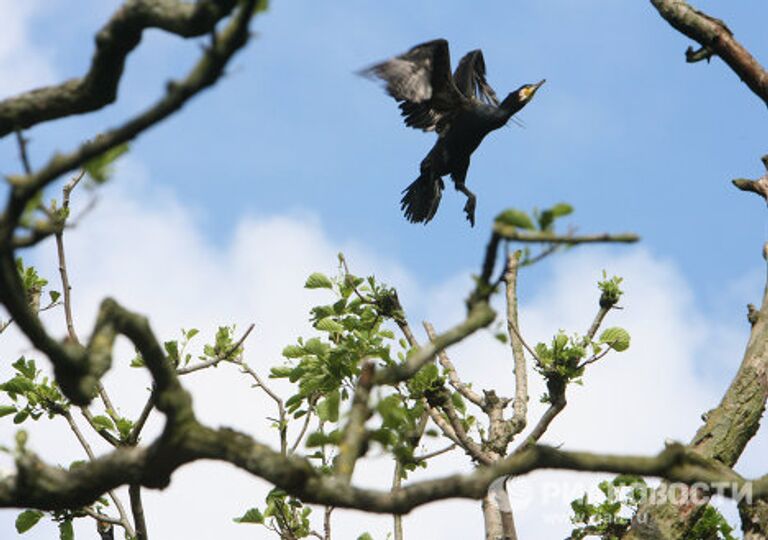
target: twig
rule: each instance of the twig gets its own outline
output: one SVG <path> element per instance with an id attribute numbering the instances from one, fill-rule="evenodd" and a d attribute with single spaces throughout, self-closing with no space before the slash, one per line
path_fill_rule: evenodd
<path id="1" fill-rule="evenodd" d="M 70 204 L 71 194 L 85 175 L 85 170 L 83 169 L 66 183 L 62 190 L 61 222 L 57 226 L 55 234 L 64 308 L 67 330 L 69 339 L 72 343 L 80 345 L 80 341 L 75 330 L 72 309 L 71 285 L 69 281 L 64 242 L 64 226 L 67 220 Z M 100 380 L 97 384 L 98 394 L 104 405 L 107 413 L 113 421 L 117 421 L 119 417 L 113 404 Z M 113 446 L 117 445 L 114 439 L 110 442 L 104 431 L 97 428 L 93 423 L 89 411 L 82 412 L 92 427 Z"/>
<path id="2" fill-rule="evenodd" d="M 279 418 L 280 447 L 282 455 L 287 455 L 287 430 L 286 413 L 283 400 L 279 395 L 266 385 L 256 371 L 254 370 L 241 359 L 235 362 L 240 366 L 243 372 L 251 376 L 256 382 L 256 386 L 260 388 L 274 401 L 278 408 Z M 299 443 L 297 439 L 296 444 Z"/>
<path id="3" fill-rule="evenodd" d="M 63 188 L 63 198 L 62 207 L 64 218 L 59 229 L 55 235 L 56 240 L 59 265 L 59 269 L 62 285 L 62 291 L 67 329 L 69 338 L 73 343 L 80 344 L 80 342 L 75 331 L 72 314 L 71 299 L 71 286 L 69 282 L 67 268 L 65 252 L 63 241 L 63 225 L 66 220 L 66 214 L 69 210 L 70 196 L 72 191 L 77 185 L 85 174 L 85 170 L 82 170 L 79 174 L 72 178 Z"/>
<path id="4" fill-rule="evenodd" d="M 564 394 L 552 397 L 554 400 L 542 416 L 539 421 L 526 438 L 515 450 L 514 453 L 519 453 L 533 446 L 545 433 L 554 419 L 565 407 L 567 403 Z"/>
<path id="5" fill-rule="evenodd" d="M 463 448 L 463 445 L 450 423 L 442 415 L 438 409 L 430 405 L 424 400 L 423 404 L 430 418 L 446 437 Z"/>
<path id="6" fill-rule="evenodd" d="M 529 346 L 522 336 L 518 328 L 514 324 L 509 324 L 508 320 L 508 330 L 512 331 L 515 335 L 517 340 L 519 340 L 522 345 L 531 356 L 539 363 L 542 363 L 538 356 L 534 349 Z"/>
<path id="7" fill-rule="evenodd" d="M 598 361 L 608 354 L 612 349 L 612 345 L 616 342 L 614 341 L 610 343 L 607 343 L 607 347 L 601 352 L 593 356 L 579 365 L 576 370 L 581 369 L 587 366 Z"/>
<path id="8" fill-rule="evenodd" d="M 238 341 L 223 353 L 210 360 L 202 362 L 198 364 L 177 369 L 176 371 L 177 375 L 184 375 L 209 368 L 215 366 L 220 363 L 227 360 L 235 360 L 230 357 L 239 349 L 255 327 L 253 322 L 247 329 Z"/>
<path id="9" fill-rule="evenodd" d="M 508 440 L 524 429 L 527 422 L 527 404 L 528 400 L 527 369 L 523 348 L 523 342 L 518 332 L 517 277 L 521 254 L 519 250 L 507 257 L 507 271 L 505 275 L 506 289 L 508 332 L 510 340 L 514 363 L 515 389 L 515 397 L 513 403 L 513 415 L 509 422 L 510 430 Z"/>
<path id="10" fill-rule="evenodd" d="M 86 420 L 92 429 L 109 444 L 114 447 L 120 446 L 120 441 L 115 437 L 106 429 L 97 425 L 91 412 L 87 407 L 79 407 L 82 415 Z"/>
<path id="11" fill-rule="evenodd" d="M 132 512 L 136 529 L 136 540 L 148 540 L 148 532 L 146 524 L 141 495 L 141 486 L 137 484 L 131 484 L 129 487 L 129 493 Z"/>
<path id="12" fill-rule="evenodd" d="M 326 506 L 324 510 L 324 535 L 323 540 L 331 540 L 331 531 L 332 533 L 331 524 L 331 517 L 334 507 L 330 506 Z"/>
<path id="13" fill-rule="evenodd" d="M 303 423 L 302 427 L 294 442 L 290 449 L 290 453 L 293 454 L 297 451 L 299 445 L 306 433 L 308 429 L 312 415 L 312 409 L 309 409 L 305 415 L 305 419 Z"/>
<path id="14" fill-rule="evenodd" d="M 460 341 L 478 330 L 487 326 L 495 319 L 495 313 L 486 301 L 474 304 L 465 320 L 444 333 L 436 336 L 433 342 L 413 351 L 403 364 L 396 364 L 383 369 L 377 373 L 374 383 L 378 385 L 395 384 L 411 377 L 439 353 L 451 345 Z"/>
<path id="15" fill-rule="evenodd" d="M 548 246 L 539 253 L 533 257 L 527 258 L 523 260 L 519 266 L 524 267 L 530 266 L 539 262 L 549 256 L 559 251 L 565 247 L 561 244 L 551 244 Z"/>
<path id="16" fill-rule="evenodd" d="M 151 413 L 155 406 L 154 399 L 155 401 L 155 393 L 153 388 L 147 401 L 145 404 L 139 417 L 134 424 L 132 429 L 126 441 L 129 446 L 133 446 L 137 444 L 141 433 Z"/>
<path id="17" fill-rule="evenodd" d="M 23 133 L 20 129 L 16 129 L 15 133 L 19 149 L 20 158 L 24 172 L 28 175 L 31 174 L 32 170 L 28 156 L 27 149 L 27 144 L 29 141 L 24 137 Z"/>
<path id="18" fill-rule="evenodd" d="M 605 317 L 612 308 L 612 306 L 601 306 L 596 315 L 592 323 L 585 336 L 586 339 L 590 341 L 593 339 L 597 332 Z"/>
<path id="19" fill-rule="evenodd" d="M 68 423 L 72 431 L 83 448 L 90 461 L 96 460 L 95 455 L 90 445 L 80 430 L 70 412 L 65 409 L 62 413 L 62 415 Z M 135 533 L 124 508 L 121 502 L 113 490 L 106 491 L 113 502 L 120 516 L 120 524 L 129 536 L 135 536 Z"/>
<path id="20" fill-rule="evenodd" d="M 501 239 L 500 235 L 493 231 L 487 245 L 481 269 L 481 273 L 477 279 L 476 286 L 466 301 L 467 307 L 471 310 L 479 303 L 487 301 L 494 289 L 494 285 L 490 282 L 496 262 L 499 243 Z"/>
<path id="21" fill-rule="evenodd" d="M 615 234 L 576 235 L 572 234 L 562 235 L 557 235 L 550 232 L 528 231 L 523 232 L 515 227 L 497 222 L 494 225 L 494 232 L 506 240 L 524 243 L 541 243 L 574 245 L 588 243 L 634 243 L 640 240 L 639 236 L 631 233 Z"/>
<path id="22" fill-rule="evenodd" d="M 449 381 L 452 387 L 456 389 L 459 393 L 471 402 L 482 408 L 484 407 L 484 401 L 482 397 L 471 389 L 467 384 L 463 383 L 459 377 L 455 368 L 445 350 L 438 352 L 438 358 L 440 363 L 443 367 L 448 375 Z M 428 322 L 424 320 L 423 326 L 430 340 L 434 340 L 436 335 L 433 326 Z"/>
<path id="23" fill-rule="evenodd" d="M 9 319 L 5 321 L 1 322 L 0 323 L 0 334 L 4 332 L 13 322 L 12 318 Z"/>
<path id="24" fill-rule="evenodd" d="M 478 443 L 471 438 L 462 425 L 461 421 L 456 412 L 449 395 L 438 404 L 430 404 L 444 412 L 458 440 L 458 444 L 474 459 L 478 462 L 487 465 L 492 464 L 494 460 L 483 449 Z"/>
<path id="25" fill-rule="evenodd" d="M 395 492 L 401 488 L 402 484 L 402 477 L 403 467 L 399 460 L 396 459 L 394 471 L 391 491 Z M 404 540 L 403 530 L 402 515 L 398 514 L 393 514 L 393 532 L 394 540 Z"/>
<path id="26" fill-rule="evenodd" d="M 100 522 L 115 525 L 122 526 L 122 522 L 119 518 L 115 518 L 95 511 L 87 507 L 81 509 L 82 512 Z"/>
<path id="27" fill-rule="evenodd" d="M 420 456 L 415 456 L 413 460 L 420 461 L 426 461 L 433 458 L 453 450 L 458 446 L 456 443 L 453 443 L 441 449 L 428 453 L 424 454 Z"/>

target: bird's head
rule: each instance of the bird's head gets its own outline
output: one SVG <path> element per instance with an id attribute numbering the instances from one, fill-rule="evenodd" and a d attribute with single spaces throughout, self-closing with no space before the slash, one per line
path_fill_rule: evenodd
<path id="1" fill-rule="evenodd" d="M 508 95 L 501 104 L 501 108 L 505 109 L 513 114 L 523 108 L 528 102 L 532 100 L 537 90 L 547 81 L 544 79 L 534 84 L 527 84 L 522 86 L 518 89 Z"/>

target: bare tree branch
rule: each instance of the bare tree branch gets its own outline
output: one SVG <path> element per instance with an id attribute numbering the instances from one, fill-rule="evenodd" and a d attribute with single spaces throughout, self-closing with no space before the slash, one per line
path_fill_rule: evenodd
<path id="1" fill-rule="evenodd" d="M 151 28 L 156 28 L 184 37 L 204 36 L 213 29 L 218 21 L 229 15 L 237 4 L 237 0 L 204 0 L 194 3 L 187 3 L 176 0 L 131 0 L 124 3 L 97 35 L 95 52 L 88 72 L 84 77 L 69 80 L 59 85 L 41 88 L 0 101 L 0 138 L 15 130 L 25 129 L 36 124 L 63 117 L 97 110 L 114 101 L 127 57 L 140 43 L 144 30 Z"/>
<path id="2" fill-rule="evenodd" d="M 393 384 L 408 379 L 431 360 L 441 351 L 465 338 L 481 328 L 488 326 L 495 319 L 495 313 L 486 302 L 481 302 L 474 305 L 465 320 L 444 333 L 437 335 L 433 341 L 421 348 L 412 351 L 407 358 L 405 363 L 391 366 L 377 372 L 375 377 L 374 384 L 379 385 Z"/>
<path id="3" fill-rule="evenodd" d="M 515 389 L 515 397 L 513 403 L 513 415 L 508 424 L 510 429 L 509 440 L 525 428 L 527 421 L 528 388 L 527 383 L 527 368 L 523 348 L 523 341 L 519 334 L 518 327 L 517 282 L 518 266 L 522 252 L 518 251 L 508 256 L 507 265 L 507 270 L 505 274 L 507 310 L 507 323 L 514 363 Z"/>
<path id="4" fill-rule="evenodd" d="M 18 474 L 0 478 L 0 507 L 26 507 L 50 510 L 88 504 L 102 493 L 119 485 L 142 482 L 158 488 L 156 471 L 169 469 L 169 464 L 160 462 L 173 457 L 170 469 L 198 459 L 225 460 L 272 483 L 309 504 L 318 504 L 383 513 L 405 513 L 428 502 L 455 497 L 477 499 L 484 497 L 491 482 L 505 475 L 520 476 L 535 470 L 548 469 L 617 473 L 663 478 L 688 484 L 700 483 L 723 485 L 725 496 L 736 496 L 749 486 L 755 499 L 768 497 L 768 475 L 750 482 L 715 460 L 708 459 L 682 445 L 672 444 L 656 456 L 623 456 L 564 451 L 545 446 L 534 446 L 470 473 L 413 483 L 393 492 L 358 488 L 316 470 L 304 459 L 282 455 L 245 435 L 226 429 L 212 430 L 194 422 L 186 426 L 183 441 L 160 440 L 147 449 L 129 448 L 116 450 L 72 471 L 46 465 L 28 451 L 20 455 L 17 462 Z M 167 454 L 168 445 L 173 446 L 174 454 Z"/>
<path id="5" fill-rule="evenodd" d="M 363 366 L 357 382 L 348 421 L 343 431 L 343 439 L 339 447 L 339 451 L 334 464 L 334 470 L 337 476 L 343 481 L 350 481 L 356 462 L 361 456 L 367 441 L 365 423 L 372 414 L 368 403 L 374 379 L 375 366 L 374 362 L 366 362 Z"/>
<path id="6" fill-rule="evenodd" d="M 652 5 L 657 9 L 659 13 L 671 26 L 683 34 L 699 43 L 705 51 L 694 52 L 690 48 L 686 58 L 689 62 L 701 60 L 715 54 L 723 59 L 726 63 L 754 93 L 768 105 L 768 73 L 752 55 L 734 37 L 730 30 L 723 21 L 712 17 L 692 7 L 683 0 L 651 0 Z"/>
<path id="7" fill-rule="evenodd" d="M 705 422 L 699 429 L 690 444 L 690 448 L 705 458 L 733 467 L 749 441 L 758 431 L 768 395 L 768 285 L 766 285 L 762 305 L 752 326 L 749 340 L 739 370 L 724 395 L 719 405 L 704 415 Z M 700 514 L 688 505 L 675 506 L 668 503 L 663 505 L 642 505 L 625 539 L 638 539 L 647 538 L 649 534 L 673 534 L 686 533 Z"/>
<path id="8" fill-rule="evenodd" d="M 573 234 L 559 235 L 550 232 L 528 231 L 522 231 L 515 227 L 496 222 L 494 225 L 494 231 L 502 238 L 511 241 L 523 243 L 541 243 L 575 245 L 589 243 L 634 243 L 639 241 L 640 237 L 632 233 L 614 234 L 577 235 Z"/>
<path id="9" fill-rule="evenodd" d="M 15 179 L 5 210 L 0 216 L 0 299 L 21 329 L 42 353 L 46 354 L 54 366 L 55 376 L 64 394 L 76 404 L 83 405 L 89 402 L 99 384 L 99 379 L 110 366 L 105 357 L 96 362 L 86 349 L 72 344 L 62 345 L 47 334 L 37 316 L 27 306 L 14 260 L 12 238 L 20 216 L 29 200 L 41 189 L 60 175 L 78 167 L 88 160 L 132 138 L 181 108 L 189 98 L 217 81 L 231 57 L 247 42 L 249 24 L 256 0 L 247 0 L 241 4 L 236 14 L 223 31 L 214 48 L 208 50 L 183 81 L 169 85 L 167 95 L 147 110 L 119 127 L 104 134 L 69 154 L 55 156 L 45 167 L 30 176 Z"/>

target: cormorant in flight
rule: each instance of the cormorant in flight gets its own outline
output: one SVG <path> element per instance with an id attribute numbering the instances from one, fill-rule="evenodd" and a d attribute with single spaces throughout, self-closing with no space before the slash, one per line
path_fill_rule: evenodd
<path id="1" fill-rule="evenodd" d="M 381 78 L 386 84 L 386 91 L 398 101 L 406 126 L 438 133 L 438 140 L 420 165 L 421 175 L 402 192 L 401 208 L 409 221 L 428 223 L 436 213 L 444 186 L 442 176 L 450 174 L 456 189 L 468 196 L 464 211 L 473 227 L 476 196 L 464 185 L 471 155 L 488 133 L 503 126 L 528 103 L 545 80 L 520 87 L 500 102 L 485 77 L 485 64 L 481 50 L 471 51 L 462 58 L 455 72 L 451 75 L 448 42 L 442 38 L 414 46 L 406 53 L 363 70 L 362 74 Z"/>

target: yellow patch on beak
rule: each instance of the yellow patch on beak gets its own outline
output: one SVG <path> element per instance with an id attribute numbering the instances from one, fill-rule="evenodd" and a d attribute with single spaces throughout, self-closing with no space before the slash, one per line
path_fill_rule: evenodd
<path id="1" fill-rule="evenodd" d="M 539 88 L 543 85 L 546 80 L 544 79 L 538 83 L 529 85 L 525 87 L 522 91 L 522 96 L 524 101 L 530 100 Z"/>
<path id="2" fill-rule="evenodd" d="M 524 88 L 522 92 L 523 96 L 522 96 L 524 100 L 528 100 L 535 93 L 536 89 L 536 88 L 532 86 L 529 86 Z"/>

